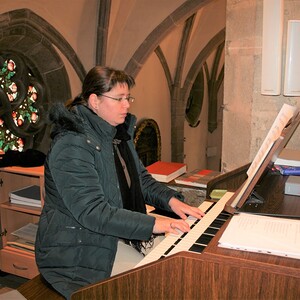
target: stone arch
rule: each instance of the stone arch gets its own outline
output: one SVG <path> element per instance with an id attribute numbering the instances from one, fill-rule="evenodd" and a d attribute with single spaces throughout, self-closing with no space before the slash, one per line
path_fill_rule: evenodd
<path id="1" fill-rule="evenodd" d="M 199 9 L 205 6 L 214 0 L 194 0 L 192 1 L 188 1 L 184 3 L 173 12 L 148 35 L 144 41 L 140 46 L 135 52 L 125 67 L 125 71 L 135 77 L 141 69 L 146 60 L 149 56 L 156 48 L 159 44 L 177 25 L 179 23 L 186 20 L 191 16 L 196 13 Z"/>
<path id="2" fill-rule="evenodd" d="M 191 90 L 194 83 L 195 79 L 198 75 L 206 60 L 212 52 L 214 50 L 225 41 L 225 29 L 223 29 L 213 37 L 195 59 L 187 75 L 181 92 L 182 94 L 182 98 L 186 100 L 188 99 Z"/>
<path id="3" fill-rule="evenodd" d="M 184 157 L 183 149 L 184 137 L 185 105 L 190 95 L 185 92 L 190 92 L 193 85 L 194 81 L 190 85 L 186 85 L 186 89 L 182 94 L 181 85 L 182 76 L 181 64 L 179 61 L 177 68 L 175 82 L 170 82 L 170 78 L 168 70 L 168 66 L 164 63 L 164 57 L 158 44 L 182 21 L 186 22 L 186 29 L 182 37 L 180 53 L 182 59 L 185 55 L 187 41 L 193 25 L 194 15 L 203 7 L 211 3 L 211 0 L 196 0 L 185 2 L 172 13 L 151 32 L 137 50 L 127 64 L 125 68 L 126 71 L 136 77 L 149 55 L 155 51 L 158 57 L 161 62 L 166 75 L 171 95 L 171 118 L 172 122 L 171 126 L 172 146 L 172 161 L 183 161 Z M 210 42 L 204 49 L 210 53 L 214 50 L 216 45 L 214 45 Z M 202 63 L 196 73 L 193 73 L 195 79 L 202 65 Z M 203 50 L 198 57 L 198 61 L 200 61 L 203 54 Z"/>
<path id="4" fill-rule="evenodd" d="M 80 79 L 83 80 L 86 73 L 81 63 L 73 49 L 59 32 L 47 22 L 29 9 L 20 9 L 1 14 L 0 31 L 0 54 L 9 54 L 21 56 L 30 70 L 44 87 L 45 92 L 43 102 L 43 107 L 46 112 L 53 102 L 64 102 L 71 97 L 71 89 L 68 75 L 63 62 L 60 57 L 55 48 L 56 46 L 70 62 Z M 35 147 L 44 152 L 47 151 L 49 144 L 48 132 L 49 128 L 45 127 L 35 138 Z"/>

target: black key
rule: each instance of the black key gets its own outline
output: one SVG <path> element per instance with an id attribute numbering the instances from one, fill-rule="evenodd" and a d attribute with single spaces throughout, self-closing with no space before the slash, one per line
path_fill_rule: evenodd
<path id="1" fill-rule="evenodd" d="M 174 248 L 176 247 L 173 245 L 163 254 L 166 255 L 169 253 L 170 253 L 170 251 Z"/>
<path id="2" fill-rule="evenodd" d="M 224 221 L 223 221 L 215 219 L 211 224 L 210 227 L 221 228 L 221 226 L 226 222 Z"/>
<path id="3" fill-rule="evenodd" d="M 212 235 L 202 234 L 196 241 L 196 243 L 207 245 L 208 245 L 208 244 L 211 240 L 213 237 Z"/>
<path id="4" fill-rule="evenodd" d="M 205 248 L 207 246 L 196 244 L 195 244 L 191 246 L 189 250 L 190 251 L 196 252 L 198 253 L 202 253 L 202 252 Z"/>
<path id="5" fill-rule="evenodd" d="M 229 217 L 229 215 L 226 215 L 222 213 L 220 213 L 217 217 L 217 219 L 225 220 L 226 221 Z"/>
<path id="6" fill-rule="evenodd" d="M 204 233 L 214 235 L 218 232 L 219 229 L 215 228 L 208 227 L 205 231 Z"/>

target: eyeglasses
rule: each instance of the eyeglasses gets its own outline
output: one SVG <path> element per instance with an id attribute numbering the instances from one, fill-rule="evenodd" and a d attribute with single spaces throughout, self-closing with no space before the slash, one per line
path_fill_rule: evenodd
<path id="1" fill-rule="evenodd" d="M 114 100 L 120 102 L 123 100 L 126 100 L 131 103 L 134 102 L 135 98 L 131 96 L 125 97 L 123 97 L 117 98 L 102 94 L 99 94 L 99 96 L 103 96 Z"/>

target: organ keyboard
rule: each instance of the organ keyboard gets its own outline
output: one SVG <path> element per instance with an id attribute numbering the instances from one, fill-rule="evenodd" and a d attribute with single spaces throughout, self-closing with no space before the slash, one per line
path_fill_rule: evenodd
<path id="1" fill-rule="evenodd" d="M 225 205 L 234 193 L 228 192 L 217 202 L 204 201 L 199 207 L 206 215 L 201 219 L 196 219 L 192 217 L 188 217 L 187 221 L 189 224 L 191 229 L 188 233 L 170 234 L 136 265 L 135 268 L 157 260 L 164 257 L 183 251 L 188 251 L 200 253 L 204 250 L 205 247 L 229 217 L 231 215 L 223 210 Z"/>

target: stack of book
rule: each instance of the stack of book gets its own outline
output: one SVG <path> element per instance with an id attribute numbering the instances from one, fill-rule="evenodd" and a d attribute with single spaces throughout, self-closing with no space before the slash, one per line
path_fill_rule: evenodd
<path id="1" fill-rule="evenodd" d="M 284 148 L 278 156 L 274 163 L 275 168 L 283 175 L 290 175 L 299 176 L 300 174 L 300 151 L 298 150 L 288 149 Z"/>
<path id="2" fill-rule="evenodd" d="M 208 183 L 213 179 L 218 176 L 221 175 L 221 172 L 207 169 L 196 169 L 188 173 L 182 175 L 176 178 L 175 181 L 178 184 L 197 187 L 202 188 L 207 188 Z"/>
<path id="3" fill-rule="evenodd" d="M 187 168 L 185 163 L 171 162 L 158 161 L 146 167 L 147 170 L 152 176 L 154 178 L 158 181 L 162 182 L 167 183 L 186 172 Z"/>
<path id="4" fill-rule="evenodd" d="M 288 175 L 299 176 L 300 174 L 300 166 L 298 167 L 289 166 L 285 165 L 275 165 L 275 169 L 279 171 L 281 175 Z"/>
<path id="5" fill-rule="evenodd" d="M 166 183 L 173 181 L 177 184 L 182 186 L 186 186 L 206 189 L 209 182 L 213 179 L 222 174 L 220 171 L 211 170 L 207 169 L 196 169 L 190 172 L 187 172 L 187 166 L 185 163 L 157 161 L 151 165 L 146 168 L 151 175 L 158 181 Z M 198 198 L 198 194 L 196 197 Z"/>
<path id="6" fill-rule="evenodd" d="M 10 202 L 14 204 L 24 205 L 36 207 L 41 207 L 41 200 L 40 187 L 36 185 L 32 185 L 13 191 L 11 191 L 9 195 L 10 199 Z"/>

